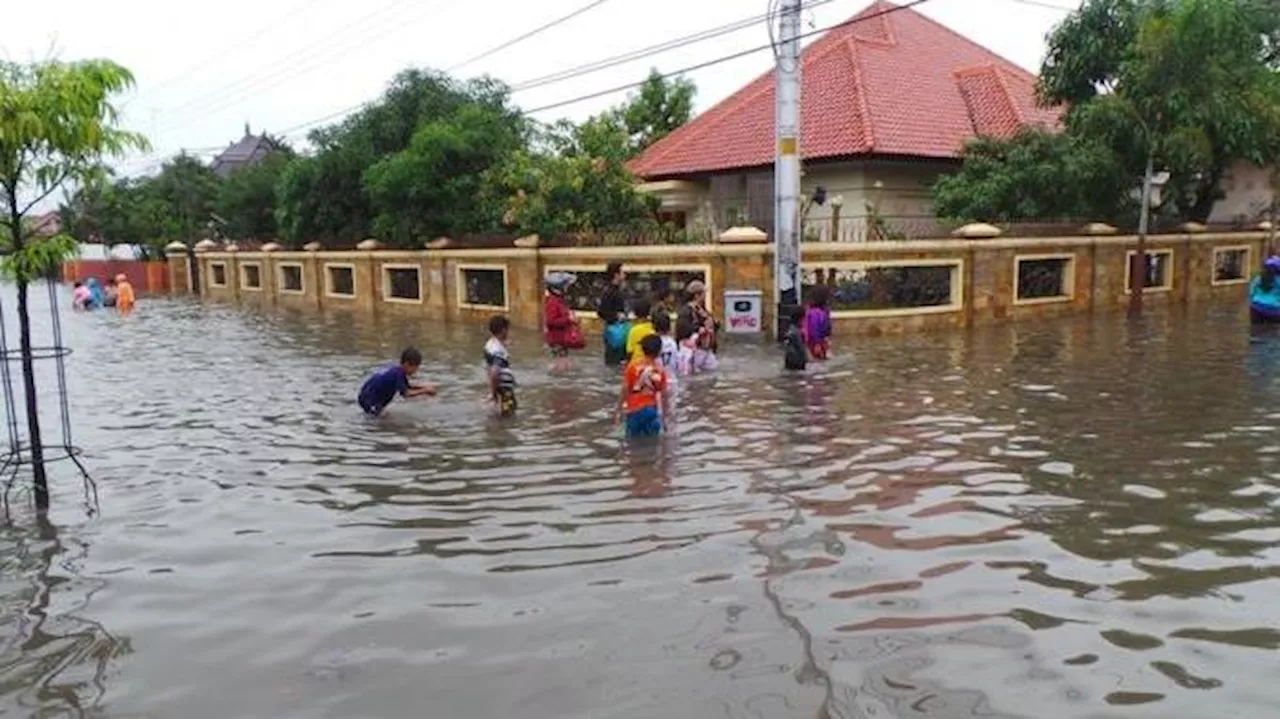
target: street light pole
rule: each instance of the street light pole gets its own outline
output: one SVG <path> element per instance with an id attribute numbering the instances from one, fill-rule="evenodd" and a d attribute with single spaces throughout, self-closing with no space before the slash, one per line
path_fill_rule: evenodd
<path id="1" fill-rule="evenodd" d="M 780 338 L 788 309 L 800 302 L 800 244 L 799 229 L 800 199 L 800 50 L 801 0 L 780 0 L 779 11 L 780 24 L 776 54 L 776 131 L 774 236 L 775 252 L 775 298 L 778 315 L 775 325 Z"/>

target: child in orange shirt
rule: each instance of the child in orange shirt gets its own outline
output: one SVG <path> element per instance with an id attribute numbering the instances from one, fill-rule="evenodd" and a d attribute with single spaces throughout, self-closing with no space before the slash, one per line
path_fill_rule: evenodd
<path id="1" fill-rule="evenodd" d="M 659 410 L 659 402 L 665 403 L 665 396 L 668 386 L 666 374 L 659 360 L 662 349 L 662 340 L 657 334 L 650 334 L 639 341 L 643 356 L 632 360 L 625 369 L 618 411 L 619 420 L 626 411 L 626 437 L 658 436 L 663 432 L 662 416 Z"/>

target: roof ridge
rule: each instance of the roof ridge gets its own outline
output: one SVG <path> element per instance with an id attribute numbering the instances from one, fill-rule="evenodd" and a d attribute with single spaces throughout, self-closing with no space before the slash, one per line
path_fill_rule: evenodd
<path id="1" fill-rule="evenodd" d="M 876 140 L 865 86 L 863 80 L 861 62 L 857 47 L 858 43 L 856 38 L 850 38 L 847 43 L 852 69 L 852 80 L 861 116 L 859 120 L 865 135 L 865 141 L 867 152 L 874 151 Z"/>
<path id="2" fill-rule="evenodd" d="M 972 46 L 979 48 L 985 53 L 998 60 L 1006 67 L 1024 75 L 1028 79 L 1034 82 L 1038 81 L 1038 74 L 1021 66 L 997 52 L 938 21 L 908 6 L 904 10 Z M 878 3 L 885 0 L 877 0 Z"/>
<path id="3" fill-rule="evenodd" d="M 893 47 L 898 45 L 895 29 L 890 19 L 890 14 L 905 10 L 904 7 L 884 0 L 875 0 L 871 4 L 855 15 L 848 22 L 849 31 L 848 36 L 854 40 L 884 47 Z M 886 38 L 860 36 L 858 22 L 877 21 Z"/>

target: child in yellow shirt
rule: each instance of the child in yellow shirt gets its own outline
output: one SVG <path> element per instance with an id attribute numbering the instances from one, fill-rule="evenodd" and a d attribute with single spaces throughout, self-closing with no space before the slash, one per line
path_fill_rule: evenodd
<path id="1" fill-rule="evenodd" d="M 650 317 L 651 311 L 651 304 L 648 299 L 642 298 L 634 302 L 633 309 L 636 318 L 633 322 L 626 341 L 625 350 L 628 357 L 632 360 L 643 360 L 645 356 L 641 343 L 645 337 L 657 334 Z"/>

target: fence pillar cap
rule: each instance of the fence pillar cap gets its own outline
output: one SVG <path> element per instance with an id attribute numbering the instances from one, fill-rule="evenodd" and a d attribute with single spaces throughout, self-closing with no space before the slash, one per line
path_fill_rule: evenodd
<path id="1" fill-rule="evenodd" d="M 533 234 L 515 239 L 513 243 L 516 248 L 536 248 L 540 246 L 540 237 L 536 234 Z"/>
<path id="2" fill-rule="evenodd" d="M 1096 236 L 1101 235 L 1114 235 L 1118 233 L 1118 228 L 1106 223 L 1098 222 L 1093 222 L 1085 225 L 1082 229 L 1083 234 Z"/>
<path id="3" fill-rule="evenodd" d="M 1263 220 L 1257 224 L 1256 229 L 1264 231 L 1268 231 L 1272 230 L 1275 225 L 1269 220 Z"/>
<path id="4" fill-rule="evenodd" d="M 382 248 L 382 243 L 372 237 L 358 242 L 355 249 L 361 251 L 374 251 Z"/>
<path id="5" fill-rule="evenodd" d="M 1180 225 L 1179 229 L 1187 233 L 1204 233 L 1208 228 L 1203 224 L 1195 222 L 1187 222 Z"/>
<path id="6" fill-rule="evenodd" d="M 723 243 L 766 243 L 768 240 L 768 234 L 762 230 L 751 226 L 737 226 L 730 228 L 719 235 L 718 242 Z"/>
<path id="7" fill-rule="evenodd" d="M 202 239 L 194 245 L 194 250 L 197 252 L 205 252 L 214 250 L 218 247 L 217 243 L 210 239 Z"/>
<path id="8" fill-rule="evenodd" d="M 174 241 L 167 244 L 164 248 L 165 254 L 184 254 L 188 251 L 187 245 L 179 241 Z"/>
<path id="9" fill-rule="evenodd" d="M 445 237 L 440 237 L 426 243 L 426 247 L 429 249 L 446 249 L 452 246 L 453 242 L 452 239 Z"/>
<path id="10" fill-rule="evenodd" d="M 970 223 L 958 228 L 952 232 L 952 236 L 957 238 L 972 239 L 987 239 L 996 238 L 1002 235 L 1003 231 L 999 228 L 993 225 L 986 223 Z"/>
<path id="11" fill-rule="evenodd" d="M 226 244 L 223 250 L 230 253 L 238 252 L 240 249 L 237 243 L 232 242 L 227 244 Z"/>
<path id="12" fill-rule="evenodd" d="M 313 241 L 307 243 L 303 245 L 302 250 L 309 252 L 317 252 L 323 249 L 323 245 L 317 241 Z"/>
<path id="13" fill-rule="evenodd" d="M 262 252 L 275 252 L 279 251 L 283 248 L 279 243 L 275 242 L 268 242 L 260 247 Z"/>

